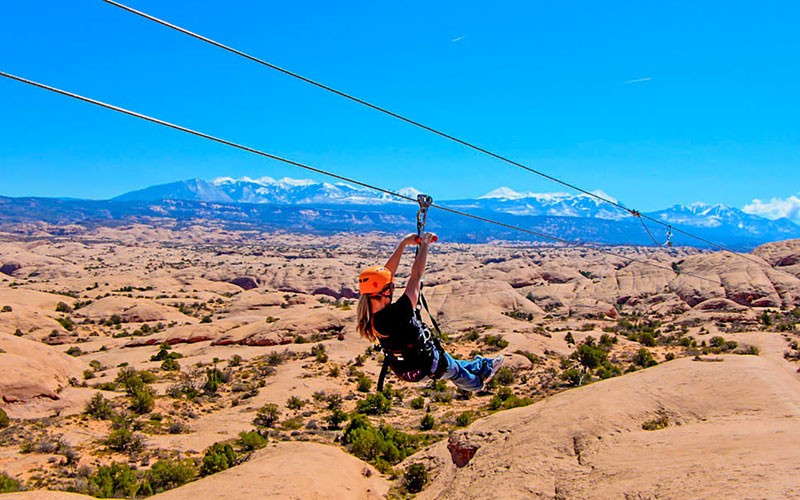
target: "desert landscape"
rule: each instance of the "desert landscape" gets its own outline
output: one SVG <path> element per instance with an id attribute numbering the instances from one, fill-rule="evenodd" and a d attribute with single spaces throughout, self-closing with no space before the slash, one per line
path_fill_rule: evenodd
<path id="1" fill-rule="evenodd" d="M 382 394 L 375 389 L 383 355 L 355 333 L 356 278 L 360 268 L 385 261 L 400 236 L 378 233 L 324 237 L 276 232 L 232 231 L 206 220 L 184 227 L 143 223 L 114 227 L 26 224 L 0 235 L 0 486 L 1 498 L 383 498 L 800 498 L 800 335 L 800 239 L 766 244 L 745 255 L 680 248 L 613 247 L 597 250 L 499 241 L 485 244 L 436 243 L 430 256 L 424 291 L 443 331 L 445 347 L 459 357 L 503 353 L 507 363 L 484 392 L 466 394 L 444 380 L 410 385 L 390 376 Z M 398 278 L 401 287 L 410 265 L 410 249 Z"/>

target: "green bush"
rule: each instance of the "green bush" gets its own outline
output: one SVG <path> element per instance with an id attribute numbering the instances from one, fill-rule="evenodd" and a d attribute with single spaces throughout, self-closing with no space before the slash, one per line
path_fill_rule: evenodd
<path id="1" fill-rule="evenodd" d="M 110 402 L 98 391 L 86 405 L 84 412 L 85 413 L 93 418 L 101 420 L 106 420 L 111 419 L 114 413 Z"/>
<path id="2" fill-rule="evenodd" d="M 561 373 L 560 378 L 568 383 L 568 385 L 575 387 L 582 385 L 584 382 L 586 377 L 584 373 L 576 368 L 568 368 Z"/>
<path id="3" fill-rule="evenodd" d="M 639 366 L 645 368 L 653 366 L 658 364 L 651 354 L 646 348 L 642 347 L 637 352 L 633 357 L 632 361 L 634 365 Z"/>
<path id="4" fill-rule="evenodd" d="M 424 398 L 420 396 L 409 401 L 410 408 L 417 409 L 417 410 L 422 409 L 425 405 L 425 400 Z"/>
<path id="5" fill-rule="evenodd" d="M 278 421 L 280 414 L 277 404 L 272 403 L 268 403 L 258 410 L 257 414 L 253 422 L 255 426 L 273 428 Z"/>
<path id="6" fill-rule="evenodd" d="M 326 351 L 325 345 L 319 344 L 314 346 L 311 350 L 311 354 L 315 356 L 316 362 L 321 363 L 326 363 L 329 359 L 328 355 Z"/>
<path id="7" fill-rule="evenodd" d="M 253 451 L 265 447 L 267 443 L 267 438 L 263 436 L 257 431 L 251 431 L 249 432 L 240 432 L 239 437 L 238 444 L 243 451 Z"/>
<path id="8" fill-rule="evenodd" d="M 152 388 L 148 385 L 142 382 L 141 379 L 135 378 L 130 380 L 128 384 L 126 384 L 126 392 L 130 397 L 130 404 L 129 409 L 140 415 L 150 412 L 154 408 L 155 402 L 155 394 Z"/>
<path id="9" fill-rule="evenodd" d="M 435 419 L 430 413 L 426 413 L 422 418 L 420 424 L 420 429 L 424 431 L 433 429 L 435 425 Z"/>
<path id="10" fill-rule="evenodd" d="M 360 392 L 369 392 L 371 388 L 372 383 L 370 379 L 364 374 L 360 374 L 358 378 L 357 389 Z"/>
<path id="11" fill-rule="evenodd" d="M 194 479 L 197 472 L 193 461 L 188 459 L 179 461 L 175 460 L 158 460 L 145 475 L 145 479 L 148 483 L 153 493 L 159 493 L 182 485 Z"/>
<path id="12" fill-rule="evenodd" d="M 375 393 L 366 396 L 365 398 L 357 403 L 356 408 L 357 412 L 369 415 L 378 415 L 388 413 L 391 408 L 391 401 L 381 393 Z"/>
<path id="13" fill-rule="evenodd" d="M 513 370 L 506 366 L 502 366 L 497 372 L 494 378 L 499 384 L 506 386 L 512 384 L 515 380 L 515 375 Z"/>
<path id="14" fill-rule="evenodd" d="M 128 417 L 122 415 L 116 416 L 112 419 L 112 430 L 104 442 L 111 450 L 120 452 L 135 453 L 143 450 L 145 446 L 144 442 L 141 436 L 134 433 L 133 428 L 134 422 Z"/>
<path id="15" fill-rule="evenodd" d="M 176 359 L 172 358 L 167 358 L 161 364 L 160 368 L 165 371 L 180 371 L 180 364 Z"/>
<path id="16" fill-rule="evenodd" d="M 7 428 L 10 424 L 10 420 L 5 411 L 1 408 L 0 409 L 0 429 Z"/>
<path id="17" fill-rule="evenodd" d="M 296 410 L 300 410 L 308 401 L 303 400 L 296 396 L 291 396 L 287 401 L 286 405 L 288 409 Z"/>
<path id="18" fill-rule="evenodd" d="M 648 421 L 644 422 L 641 429 L 650 431 L 663 429 L 669 426 L 669 418 L 665 415 L 663 415 L 658 418 Z"/>
<path id="19" fill-rule="evenodd" d="M 57 307 L 56 305 L 55 311 L 58 312 L 68 313 L 72 312 L 72 307 L 67 304 L 64 302 L 58 302 Z"/>
<path id="20" fill-rule="evenodd" d="M 9 476 L 5 472 L 0 472 L 0 494 L 7 493 L 11 493 L 16 492 L 21 490 L 21 486 L 19 481 Z"/>
<path id="21" fill-rule="evenodd" d="M 474 411 L 466 411 L 456 416 L 456 425 L 460 427 L 464 427 L 470 424 L 474 420 L 475 416 Z"/>
<path id="22" fill-rule="evenodd" d="M 324 418 L 328 424 L 328 430 L 338 430 L 343 422 L 344 422 L 348 419 L 348 415 L 342 410 L 338 408 L 334 408 L 329 415 Z"/>
<path id="23" fill-rule="evenodd" d="M 235 452 L 230 444 L 216 443 L 207 449 L 204 455 L 200 472 L 201 476 L 207 476 L 227 469 L 237 464 L 237 458 Z"/>
<path id="24" fill-rule="evenodd" d="M 136 473 L 126 464 L 115 462 L 107 466 L 100 466 L 97 471 L 88 478 L 87 483 L 87 493 L 92 496 L 100 498 L 132 498 L 136 496 L 139 491 L 140 487 Z"/>
<path id="25" fill-rule="evenodd" d="M 428 481 L 428 474 L 426 468 L 421 464 L 412 464 L 407 469 L 404 475 L 404 480 L 405 486 L 409 493 L 419 493 L 426 485 Z"/>
<path id="26" fill-rule="evenodd" d="M 590 370 L 597 368 L 601 363 L 607 359 L 608 353 L 601 347 L 596 344 L 593 337 L 589 336 L 578 347 L 571 357 L 579 361 L 581 365 Z"/>
<path id="27" fill-rule="evenodd" d="M 429 438 L 425 435 L 411 435 L 395 430 L 392 426 L 385 424 L 376 429 L 364 415 L 355 415 L 343 432 L 342 441 L 352 454 L 375 465 L 382 472 L 388 472 L 394 464 L 398 463 L 415 452 L 422 446 L 428 444 Z"/>

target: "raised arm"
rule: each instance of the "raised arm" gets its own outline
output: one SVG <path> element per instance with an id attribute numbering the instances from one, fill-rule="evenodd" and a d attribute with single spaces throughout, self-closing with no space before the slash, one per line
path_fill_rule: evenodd
<path id="1" fill-rule="evenodd" d="M 416 307 L 419 299 L 422 278 L 425 270 L 429 245 L 436 236 L 431 233 L 425 233 L 422 237 L 419 243 L 419 249 L 412 267 L 411 272 L 406 285 L 405 294 L 409 299 L 413 307 Z"/>
<path id="2" fill-rule="evenodd" d="M 416 244 L 416 234 L 409 234 L 401 240 L 397 247 L 391 256 L 386 263 L 385 266 L 394 276 L 396 274 L 403 251 L 406 246 L 412 245 Z"/>

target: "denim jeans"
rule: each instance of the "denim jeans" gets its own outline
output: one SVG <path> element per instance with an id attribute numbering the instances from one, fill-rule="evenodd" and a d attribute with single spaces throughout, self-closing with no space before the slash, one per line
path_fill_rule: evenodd
<path id="1" fill-rule="evenodd" d="M 458 388 L 469 391 L 477 391 L 481 389 L 483 385 L 483 379 L 481 375 L 486 372 L 486 359 L 478 356 L 472 361 L 457 360 L 448 353 L 444 352 L 448 365 L 448 367 L 442 378 L 451 380 Z"/>

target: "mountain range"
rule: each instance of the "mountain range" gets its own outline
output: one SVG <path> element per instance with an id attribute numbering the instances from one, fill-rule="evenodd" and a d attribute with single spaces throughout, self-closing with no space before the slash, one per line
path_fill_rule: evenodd
<path id="1" fill-rule="evenodd" d="M 61 224 L 119 224 L 146 219 L 150 223 L 167 220 L 180 224 L 187 224 L 198 219 L 212 219 L 232 228 L 283 230 L 321 234 L 337 232 L 410 231 L 415 229 L 416 202 L 342 182 L 332 183 L 290 178 L 276 179 L 265 177 L 257 179 L 222 177 L 211 182 L 195 179 L 154 186 L 124 194 L 107 201 L 63 200 L 40 198 L 0 198 L 0 227 L 28 222 L 40 221 Z M 475 199 L 435 200 L 438 205 L 500 222 L 504 227 L 442 211 L 431 212 L 429 228 L 451 241 L 480 242 L 496 239 L 534 241 L 549 241 L 535 233 L 586 243 L 650 245 L 662 245 L 670 238 L 665 227 L 633 216 L 630 212 L 602 201 L 599 197 L 619 203 L 604 192 L 573 195 L 562 193 L 521 193 L 502 186 Z M 708 247 L 708 243 L 684 236 L 685 231 L 732 249 L 747 250 L 766 242 L 800 237 L 800 226 L 787 219 L 770 220 L 719 204 L 693 203 L 642 214 L 674 227 L 671 244 Z M 409 187 L 394 191 L 414 200 L 419 191 Z"/>

